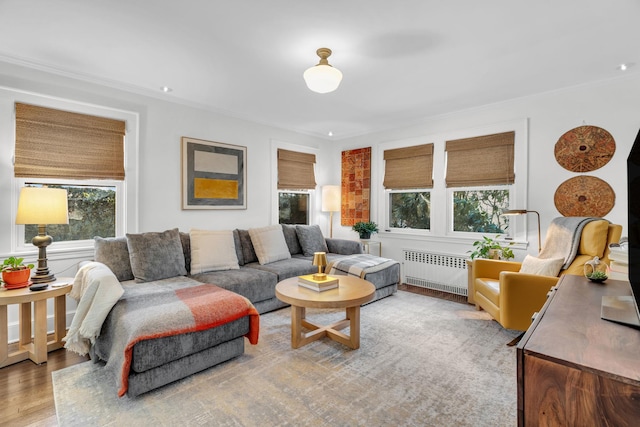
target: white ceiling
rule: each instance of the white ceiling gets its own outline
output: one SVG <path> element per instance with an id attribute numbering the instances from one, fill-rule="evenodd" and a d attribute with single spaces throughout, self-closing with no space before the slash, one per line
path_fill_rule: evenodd
<path id="1" fill-rule="evenodd" d="M 640 63 L 640 0 L 343 0 L 55 0 L 0 0 L 0 59 L 115 87 L 200 107 L 233 116 L 325 138 L 330 131 L 338 139 L 411 124 L 428 117 L 543 92 L 623 76 L 616 68 L 620 63 Z M 324 95 L 307 90 L 301 74 L 319 60 L 314 51 L 320 46 L 333 49 L 329 62 L 343 72 L 344 78 L 338 91 Z M 174 91 L 163 95 L 160 87 L 169 85 Z M 640 66 L 634 66 L 625 73 L 639 73 Z"/>

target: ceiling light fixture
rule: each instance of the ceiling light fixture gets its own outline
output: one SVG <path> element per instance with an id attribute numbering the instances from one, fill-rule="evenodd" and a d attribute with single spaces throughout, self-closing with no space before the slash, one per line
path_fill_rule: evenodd
<path id="1" fill-rule="evenodd" d="M 303 75 L 305 81 L 309 89 L 318 93 L 328 93 L 336 90 L 338 87 L 342 79 L 342 73 L 337 69 L 331 66 L 328 62 L 327 58 L 331 55 L 332 51 L 328 48 L 319 48 L 316 52 L 320 59 L 318 64 L 306 70 Z"/>
<path id="2" fill-rule="evenodd" d="M 617 66 L 617 70 L 621 71 L 625 71 L 634 66 L 636 64 L 632 63 L 623 63 Z"/>
<path id="3" fill-rule="evenodd" d="M 172 92 L 172 88 L 171 88 L 167 86 L 163 86 L 162 88 L 161 86 L 161 90 L 165 93 L 167 93 Z"/>

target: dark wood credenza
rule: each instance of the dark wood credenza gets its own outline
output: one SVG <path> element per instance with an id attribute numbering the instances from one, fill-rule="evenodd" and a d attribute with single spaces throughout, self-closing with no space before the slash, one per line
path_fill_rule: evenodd
<path id="1" fill-rule="evenodd" d="M 603 284 L 594 283 L 581 276 L 565 275 L 552 290 L 547 301 L 517 347 L 518 426 L 640 426 L 640 330 L 608 321 L 600 318 L 602 296 L 609 295 L 619 296 L 631 294 L 628 282 L 608 280 Z"/>

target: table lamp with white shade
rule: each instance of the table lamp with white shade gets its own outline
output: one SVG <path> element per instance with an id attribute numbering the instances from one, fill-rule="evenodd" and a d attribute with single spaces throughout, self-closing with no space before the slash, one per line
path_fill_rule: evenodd
<path id="1" fill-rule="evenodd" d="M 16 224 L 33 224 L 38 225 L 38 235 L 33 238 L 32 242 L 34 246 L 38 247 L 38 266 L 34 276 L 30 279 L 34 283 L 41 283 L 50 282 L 56 280 L 55 276 L 48 270 L 46 248 L 54 241 L 51 236 L 47 235 L 46 228 L 47 224 L 68 224 L 68 214 L 67 191 L 62 189 L 31 187 L 24 187 L 21 189 L 16 218 Z"/>

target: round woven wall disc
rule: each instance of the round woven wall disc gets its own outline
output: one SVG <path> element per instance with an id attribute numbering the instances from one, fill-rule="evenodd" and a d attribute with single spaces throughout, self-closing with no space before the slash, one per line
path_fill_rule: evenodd
<path id="1" fill-rule="evenodd" d="M 560 137 L 555 146 L 554 152 L 557 162 L 566 169 L 573 172 L 588 172 L 598 169 L 608 163 L 613 156 L 616 148 L 614 139 L 610 133 L 604 129 L 594 126 L 579 126 L 567 132 Z"/>
<path id="2" fill-rule="evenodd" d="M 609 184 L 599 178 L 588 176 L 579 176 L 567 180 L 560 185 L 557 189 L 554 196 L 554 202 L 557 209 L 563 216 L 584 216 L 603 217 L 610 212 L 615 203 L 615 193 Z"/>

